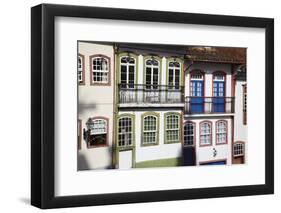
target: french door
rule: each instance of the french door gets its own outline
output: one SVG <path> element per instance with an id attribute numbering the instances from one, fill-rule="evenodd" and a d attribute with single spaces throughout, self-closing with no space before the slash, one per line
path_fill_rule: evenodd
<path id="1" fill-rule="evenodd" d="M 191 106 L 190 105 L 191 113 L 202 113 L 204 110 L 204 81 L 202 80 L 191 80 L 190 90 L 191 98 L 190 102 Z"/>
<path id="2" fill-rule="evenodd" d="M 221 81 L 214 81 L 213 84 L 213 112 L 225 112 L 225 82 Z"/>

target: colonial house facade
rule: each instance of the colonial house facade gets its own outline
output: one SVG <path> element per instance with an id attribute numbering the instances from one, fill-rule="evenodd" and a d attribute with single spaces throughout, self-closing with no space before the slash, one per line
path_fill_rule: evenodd
<path id="1" fill-rule="evenodd" d="M 234 131 L 236 111 L 235 96 L 234 66 L 245 62 L 237 61 L 221 61 L 221 54 L 213 55 L 206 61 L 190 48 L 175 46 L 147 45 L 133 44 L 108 44 L 85 42 L 78 42 L 78 80 L 79 84 L 78 131 L 78 169 L 115 168 L 132 168 L 167 166 L 221 164 L 243 163 L 245 151 L 243 151 L 243 161 L 237 159 L 240 155 L 234 156 L 233 153 L 245 138 L 239 139 L 240 133 Z M 207 48 L 205 55 L 210 54 Z M 193 52 L 191 58 L 188 51 Z M 238 143 L 233 143 L 236 138 Z"/>

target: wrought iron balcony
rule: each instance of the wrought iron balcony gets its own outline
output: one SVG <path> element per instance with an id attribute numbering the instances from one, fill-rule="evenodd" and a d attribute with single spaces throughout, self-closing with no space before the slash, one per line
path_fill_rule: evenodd
<path id="1" fill-rule="evenodd" d="M 189 97 L 185 97 L 185 114 L 198 114 L 217 113 L 234 113 L 234 97 L 195 97 L 187 96 Z"/>
<path id="2" fill-rule="evenodd" d="M 181 103 L 179 104 L 184 104 L 184 98 L 183 87 L 179 86 L 156 85 L 133 84 L 119 84 L 118 86 L 119 100 L 119 104 L 129 103 L 146 104 L 176 104 Z"/>

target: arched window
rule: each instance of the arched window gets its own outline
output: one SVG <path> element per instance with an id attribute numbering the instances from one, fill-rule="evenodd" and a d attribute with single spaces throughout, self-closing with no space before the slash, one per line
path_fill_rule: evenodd
<path id="1" fill-rule="evenodd" d="M 124 88 L 134 88 L 136 71 L 136 60 L 132 57 L 126 56 L 124 56 L 120 58 L 120 79 L 121 87 Z"/>
<path id="2" fill-rule="evenodd" d="M 129 117 L 125 116 L 127 117 L 122 117 L 118 119 L 118 146 L 120 147 L 124 147 L 133 145 L 133 119 L 130 117 Z"/>
<path id="3" fill-rule="evenodd" d="M 168 83 L 169 89 L 179 89 L 180 85 L 180 77 L 181 79 L 180 73 L 181 67 L 181 63 L 180 63 L 176 61 L 172 61 L 174 62 L 169 62 L 168 65 Z"/>
<path id="4" fill-rule="evenodd" d="M 220 72 L 217 72 L 213 74 L 213 96 L 216 97 L 224 97 L 225 95 L 225 74 Z"/>
<path id="5" fill-rule="evenodd" d="M 180 116 L 179 114 L 171 113 L 173 114 L 169 114 L 165 115 L 165 143 L 171 143 L 180 142 Z"/>
<path id="6" fill-rule="evenodd" d="M 91 63 L 92 79 L 92 83 L 95 84 L 108 84 L 110 76 L 109 75 L 109 58 L 104 56 L 92 56 L 91 59 Z"/>
<path id="7" fill-rule="evenodd" d="M 108 134 L 108 120 L 109 119 L 96 117 L 97 118 L 89 118 L 86 124 L 88 133 L 87 144 L 88 148 L 94 147 L 96 146 L 105 145 L 107 144 Z"/>
<path id="8" fill-rule="evenodd" d="M 226 144 L 227 142 L 227 121 L 217 121 L 216 124 L 216 144 Z"/>
<path id="9" fill-rule="evenodd" d="M 242 142 L 235 142 L 234 145 L 233 149 L 233 153 L 234 157 L 243 156 L 244 156 L 245 150 L 244 152 L 245 147 L 244 149 L 244 143 Z"/>
<path id="10" fill-rule="evenodd" d="M 195 145 L 195 123 L 191 122 L 187 122 L 186 124 L 185 122 L 184 129 L 184 146 L 191 146 Z"/>
<path id="11" fill-rule="evenodd" d="M 150 145 L 157 144 L 158 142 L 158 121 L 157 116 L 151 115 L 146 115 L 144 116 L 143 117 L 143 123 L 142 140 L 142 145 Z"/>
<path id="12" fill-rule="evenodd" d="M 85 83 L 84 80 L 85 82 L 84 78 L 85 80 L 84 71 L 84 65 L 85 67 L 84 62 L 84 56 L 80 54 L 78 56 L 78 64 L 77 62 L 78 68 L 78 82 L 81 86 L 82 85 Z"/>
<path id="13" fill-rule="evenodd" d="M 156 89 L 158 84 L 159 84 L 159 68 L 160 62 L 153 58 L 145 61 L 145 80 L 146 88 L 155 89 Z"/>
<path id="14" fill-rule="evenodd" d="M 204 122 L 200 123 L 200 146 L 204 146 L 211 145 L 212 143 L 212 126 L 211 122 L 207 121 L 202 121 Z"/>

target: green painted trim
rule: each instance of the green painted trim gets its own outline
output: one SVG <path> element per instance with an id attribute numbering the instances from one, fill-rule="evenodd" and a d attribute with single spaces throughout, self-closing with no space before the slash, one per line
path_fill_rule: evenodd
<path id="1" fill-rule="evenodd" d="M 135 138 L 135 115 L 133 114 L 128 113 L 124 113 L 116 116 L 116 130 L 115 128 L 116 134 L 116 152 L 115 157 L 116 155 L 115 164 L 115 168 L 118 168 L 119 160 L 119 152 L 122 151 L 132 150 L 132 168 L 135 168 L 136 161 L 136 157 Z M 131 146 L 123 147 L 119 147 L 118 144 L 118 133 L 119 123 L 119 119 L 124 118 L 125 118 L 128 117 L 132 119 L 132 144 Z"/>
<path id="2" fill-rule="evenodd" d="M 184 60 L 183 60 L 179 58 L 175 58 L 176 59 L 175 61 L 180 63 L 181 67 L 180 72 L 180 86 L 183 86 L 184 84 L 184 69 L 183 71 L 184 64 Z M 168 74 L 169 62 L 174 62 L 174 58 L 168 57 L 167 59 L 166 57 L 166 85 L 168 85 Z"/>
<path id="3" fill-rule="evenodd" d="M 164 114 L 164 144 L 180 143 L 182 142 L 182 136 L 181 138 L 182 132 L 182 127 L 181 123 L 182 119 L 182 114 L 177 112 L 168 112 Z M 167 141 L 167 132 L 166 134 L 167 130 L 166 128 L 167 126 L 167 117 L 170 115 L 178 115 L 179 117 L 179 140 L 173 141 Z"/>
<path id="4" fill-rule="evenodd" d="M 158 80 L 158 85 L 162 85 L 162 80 L 161 76 L 162 78 L 161 72 L 162 74 L 162 58 L 158 56 L 146 55 L 148 56 L 143 56 L 143 84 L 146 84 L 146 64 L 145 62 L 150 59 L 152 59 L 152 57 L 156 59 L 159 63 L 159 67 Z"/>
<path id="5" fill-rule="evenodd" d="M 163 159 L 157 160 L 145 161 L 136 163 L 136 168 L 144 168 L 166 167 L 171 167 L 182 166 L 182 159 L 180 156 L 179 158 L 175 158 Z"/>
<path id="6" fill-rule="evenodd" d="M 141 115 L 141 147 L 143 147 L 159 145 L 159 128 L 160 118 L 160 114 L 155 112 L 146 112 Z M 156 139 L 156 143 L 152 144 L 143 144 L 143 140 L 144 128 L 144 118 L 147 116 L 155 116 L 156 118 L 157 124 L 156 131 L 157 129 Z"/>

